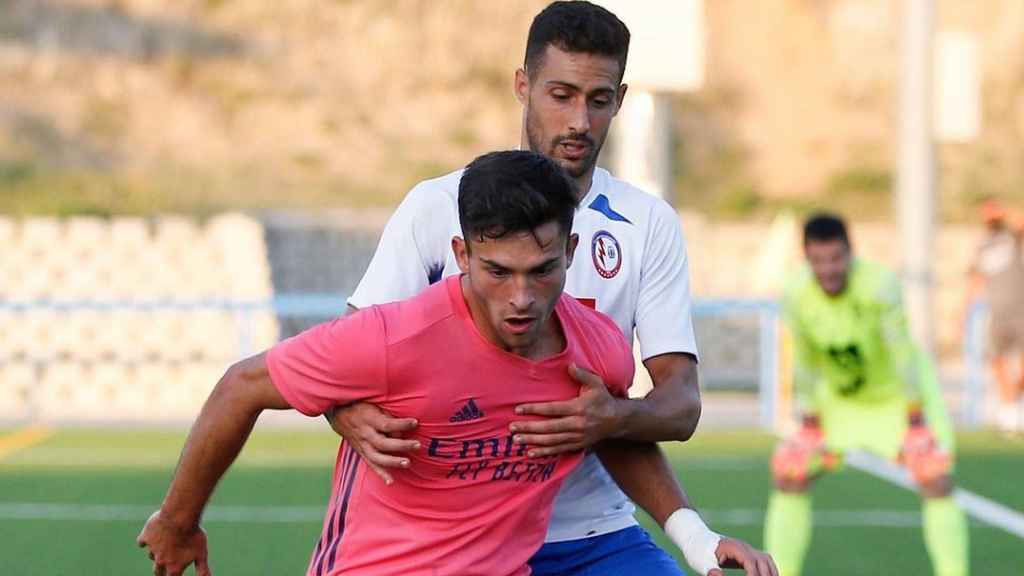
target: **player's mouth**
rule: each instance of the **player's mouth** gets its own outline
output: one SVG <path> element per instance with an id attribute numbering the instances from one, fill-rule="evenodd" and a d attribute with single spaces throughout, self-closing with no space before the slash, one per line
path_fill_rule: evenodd
<path id="1" fill-rule="evenodd" d="M 523 334 L 529 331 L 533 326 L 537 319 L 533 317 L 507 317 L 504 321 L 507 331 L 513 334 Z"/>
<path id="2" fill-rule="evenodd" d="M 577 161 L 583 159 L 589 154 L 591 147 L 587 142 L 576 140 L 563 140 L 558 145 L 560 152 L 560 156 L 571 161 Z"/>

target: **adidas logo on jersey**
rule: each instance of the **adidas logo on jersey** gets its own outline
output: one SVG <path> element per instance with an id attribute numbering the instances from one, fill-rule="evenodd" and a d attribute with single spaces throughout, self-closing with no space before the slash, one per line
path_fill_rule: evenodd
<path id="1" fill-rule="evenodd" d="M 469 421 L 483 418 L 485 414 L 479 408 L 476 404 L 474 399 L 470 399 L 466 403 L 459 411 L 449 418 L 449 421 L 453 423 Z"/>

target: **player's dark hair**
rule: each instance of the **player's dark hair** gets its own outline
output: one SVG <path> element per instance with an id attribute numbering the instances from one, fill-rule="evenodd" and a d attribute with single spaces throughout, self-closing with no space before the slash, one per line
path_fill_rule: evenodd
<path id="1" fill-rule="evenodd" d="M 556 1 L 546 7 L 534 19 L 529 30 L 524 61 L 527 72 L 532 76 L 534 72 L 542 67 L 544 55 L 548 44 L 566 52 L 593 54 L 614 58 L 618 61 L 620 82 L 625 70 L 631 33 L 624 23 L 607 9 L 585 1 Z"/>
<path id="2" fill-rule="evenodd" d="M 820 212 L 812 215 L 805 223 L 803 233 L 803 241 L 805 246 L 810 242 L 826 242 L 836 240 L 840 240 L 849 247 L 851 245 L 845 222 L 840 216 L 833 214 L 824 212 Z"/>
<path id="3" fill-rule="evenodd" d="M 558 223 L 564 236 L 569 235 L 578 201 L 575 183 L 556 162 L 535 152 L 515 150 L 488 153 L 475 159 L 466 168 L 459 183 L 458 200 L 459 218 L 464 240 L 498 239 L 513 233 L 534 231 L 537 227 L 553 221 Z"/>

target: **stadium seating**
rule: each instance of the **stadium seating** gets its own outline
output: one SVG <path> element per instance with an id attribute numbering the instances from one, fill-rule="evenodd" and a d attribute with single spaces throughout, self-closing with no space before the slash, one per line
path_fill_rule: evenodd
<path id="1" fill-rule="evenodd" d="M 29 362 L 11 362 L 0 363 L 0 418 L 8 420 L 24 420 L 31 416 L 29 396 L 33 387 L 38 381 L 35 366 Z"/>
<path id="2" fill-rule="evenodd" d="M 232 361 L 273 344 L 278 336 L 277 318 L 266 306 L 273 293 L 262 224 L 241 214 L 224 214 L 202 224 L 194 219 L 178 216 L 160 216 L 151 220 L 134 217 L 102 219 L 96 217 L 0 219 L 0 239 L 6 247 L 0 257 L 0 420 L 21 420 L 34 417 L 60 421 L 103 421 L 153 419 L 191 419 L 223 371 Z"/>

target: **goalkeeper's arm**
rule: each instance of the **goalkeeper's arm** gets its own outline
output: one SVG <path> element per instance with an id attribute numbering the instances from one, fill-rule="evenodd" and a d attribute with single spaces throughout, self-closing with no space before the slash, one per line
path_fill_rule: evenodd
<path id="1" fill-rule="evenodd" d="M 897 375 L 904 384 L 904 390 L 910 410 L 911 425 L 917 420 L 923 420 L 921 409 L 923 378 L 920 368 L 917 348 L 910 334 L 906 315 L 902 301 L 902 289 L 894 275 L 889 282 L 884 282 L 878 293 L 880 309 L 880 320 L 883 342 L 887 349 Z"/>

